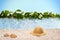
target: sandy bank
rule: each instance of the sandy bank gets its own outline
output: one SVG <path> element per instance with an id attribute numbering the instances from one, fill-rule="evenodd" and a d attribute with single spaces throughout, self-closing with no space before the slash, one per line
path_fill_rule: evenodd
<path id="1" fill-rule="evenodd" d="M 0 40 L 60 40 L 60 29 L 47 29 L 45 30 L 47 34 L 45 36 L 41 36 L 39 37 L 31 35 L 29 30 L 25 31 L 27 30 L 0 30 Z M 11 34 L 12 33 L 17 35 L 17 38 L 4 37 L 4 34 L 7 33 Z"/>

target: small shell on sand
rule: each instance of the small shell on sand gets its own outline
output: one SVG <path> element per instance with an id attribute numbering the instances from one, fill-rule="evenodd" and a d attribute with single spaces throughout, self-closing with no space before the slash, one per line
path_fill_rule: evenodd
<path id="1" fill-rule="evenodd" d="M 17 36 L 18 35 L 12 34 L 11 33 L 10 38 L 16 38 Z"/>
<path id="2" fill-rule="evenodd" d="M 5 36 L 3 37 L 9 37 L 9 34 L 7 33 L 3 35 Z"/>

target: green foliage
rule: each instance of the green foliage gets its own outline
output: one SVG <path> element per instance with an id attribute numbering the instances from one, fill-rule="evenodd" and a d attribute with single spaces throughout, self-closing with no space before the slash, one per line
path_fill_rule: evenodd
<path id="1" fill-rule="evenodd" d="M 49 16 L 48 12 L 44 12 L 43 17 L 45 18 L 49 18 Z"/>
<path id="2" fill-rule="evenodd" d="M 13 17 L 13 13 L 11 12 L 10 11 L 7 17 L 9 18 Z"/>
<path id="3" fill-rule="evenodd" d="M 21 12 L 21 10 L 19 9 L 15 10 Z"/>
<path id="4" fill-rule="evenodd" d="M 55 14 L 56 18 L 60 18 L 60 14 L 56 14 L 56 16 Z"/>
<path id="5" fill-rule="evenodd" d="M 49 14 L 49 17 L 54 18 L 55 16 L 51 11 Z"/>
<path id="6" fill-rule="evenodd" d="M 38 19 L 42 19 L 43 18 L 43 14 L 41 12 L 40 14 L 39 12 Z"/>
<path id="7" fill-rule="evenodd" d="M 23 15 L 19 13 L 14 12 L 13 15 L 13 17 L 19 19 L 23 19 Z"/>
<path id="8" fill-rule="evenodd" d="M 0 14 L 0 19 L 1 17 L 1 12 Z"/>
<path id="9" fill-rule="evenodd" d="M 9 13 L 9 10 L 6 10 L 2 11 L 0 15 L 2 16 L 0 17 L 7 17 Z"/>
<path id="10" fill-rule="evenodd" d="M 13 18 L 22 19 L 23 19 L 23 14 L 22 16 L 23 12 L 22 11 L 18 9 L 19 10 L 16 10 L 13 14 Z"/>
<path id="11" fill-rule="evenodd" d="M 33 16 L 29 15 L 32 13 L 30 12 L 26 12 L 24 16 L 26 18 L 31 18 Z"/>
<path id="12" fill-rule="evenodd" d="M 38 18 L 39 14 L 40 13 L 34 12 L 32 15 L 32 16 L 34 19 Z"/>
<path id="13" fill-rule="evenodd" d="M 41 13 L 42 12 L 39 13 L 35 11 L 33 12 L 24 12 L 19 9 L 14 12 L 12 12 L 8 10 L 3 10 L 0 14 L 0 18 L 12 18 L 21 19 L 25 18 L 34 19 L 40 19 L 40 20 L 44 18 L 60 18 L 60 14 L 55 14 L 51 12 L 47 12 Z"/>

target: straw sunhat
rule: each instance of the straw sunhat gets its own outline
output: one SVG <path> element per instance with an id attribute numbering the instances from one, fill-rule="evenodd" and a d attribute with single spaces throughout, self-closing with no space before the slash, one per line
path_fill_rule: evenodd
<path id="1" fill-rule="evenodd" d="M 30 33 L 35 36 L 40 36 L 45 35 L 45 34 L 44 30 L 40 27 L 35 27 L 35 29 Z"/>

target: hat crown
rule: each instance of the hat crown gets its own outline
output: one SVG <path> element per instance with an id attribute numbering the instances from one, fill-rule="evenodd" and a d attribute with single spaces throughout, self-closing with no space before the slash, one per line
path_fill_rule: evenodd
<path id="1" fill-rule="evenodd" d="M 37 34 L 39 34 L 43 33 L 43 29 L 40 27 L 36 27 L 33 32 Z"/>

